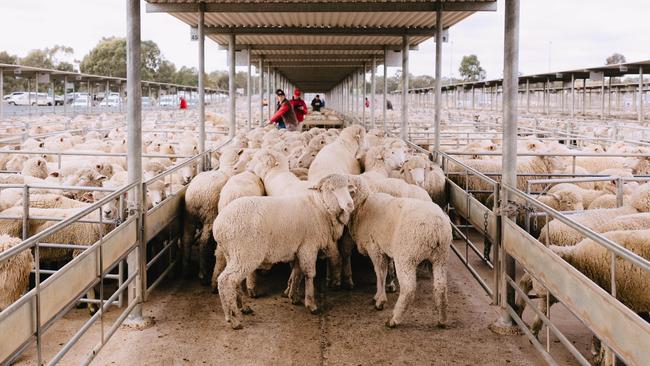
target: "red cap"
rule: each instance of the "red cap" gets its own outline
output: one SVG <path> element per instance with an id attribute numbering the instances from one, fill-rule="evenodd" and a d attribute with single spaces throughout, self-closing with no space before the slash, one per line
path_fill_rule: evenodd
<path id="1" fill-rule="evenodd" d="M 299 89 L 295 89 L 293 95 L 297 97 L 298 97 L 302 94 L 301 93 Z"/>

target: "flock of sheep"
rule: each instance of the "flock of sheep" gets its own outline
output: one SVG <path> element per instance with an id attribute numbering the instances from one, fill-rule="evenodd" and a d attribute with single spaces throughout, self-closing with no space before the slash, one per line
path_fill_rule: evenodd
<path id="1" fill-rule="evenodd" d="M 243 301 L 240 285 L 245 280 L 248 296 L 256 298 L 256 271 L 281 262 L 293 263 L 285 294 L 295 303 L 299 303 L 304 282 L 304 304 L 311 313 L 320 312 L 314 294 L 314 280 L 319 253 L 328 259 L 328 282 L 331 287 L 354 288 L 350 258 L 354 246 L 360 253 L 370 257 L 377 276 L 377 291 L 374 297 L 376 309 L 383 309 L 386 302 L 387 276 L 392 261 L 401 292 L 388 325 L 393 328 L 402 322 L 405 311 L 415 294 L 417 266 L 424 261 L 432 262 L 434 297 L 440 325 L 446 322 L 446 262 L 452 237 L 449 219 L 438 205 L 444 198 L 445 177 L 439 167 L 431 163 L 428 157 L 413 153 L 402 140 L 388 137 L 380 129 L 367 132 L 358 124 L 341 130 L 313 128 L 302 133 L 261 127 L 237 135 L 232 144 L 222 150 L 218 169 L 199 173 L 188 186 L 185 197 L 186 220 L 183 233 L 184 261 L 187 268 L 192 245 L 199 246 L 199 279 L 208 284 L 210 258 L 216 257 L 211 279 L 213 289 L 218 290 L 226 319 L 234 329 L 242 328 L 242 315 L 251 310 Z"/>

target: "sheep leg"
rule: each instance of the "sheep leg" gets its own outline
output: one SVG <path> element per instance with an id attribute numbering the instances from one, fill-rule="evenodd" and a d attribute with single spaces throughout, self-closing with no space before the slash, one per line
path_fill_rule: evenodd
<path id="1" fill-rule="evenodd" d="M 257 271 L 253 271 L 247 276 L 246 281 L 246 289 L 247 293 L 250 298 L 256 298 L 260 295 L 257 291 Z"/>
<path id="2" fill-rule="evenodd" d="M 535 312 L 535 315 L 530 329 L 534 336 L 538 338 L 540 330 L 541 330 L 543 323 L 542 319 Z M 547 310 L 548 310 L 547 305 L 547 298 L 549 295 L 549 293 L 545 291 L 541 294 L 537 294 L 539 297 L 539 309 L 541 313 L 546 314 Z"/>
<path id="3" fill-rule="evenodd" d="M 448 302 L 447 295 L 447 269 L 446 260 L 442 261 L 436 261 L 437 258 L 431 258 L 432 268 L 433 295 L 438 317 L 438 321 L 437 325 L 440 327 L 444 327 L 447 321 L 447 306 Z"/>
<path id="4" fill-rule="evenodd" d="M 519 282 L 519 286 L 524 293 L 529 294 L 533 287 L 532 277 L 526 272 L 522 277 Z M 515 303 L 515 311 L 520 318 L 521 318 L 526 306 L 526 302 L 524 298 L 517 295 Z"/>
<path id="5" fill-rule="evenodd" d="M 350 290 L 354 289 L 354 283 L 352 278 L 351 259 L 352 251 L 355 244 L 349 234 L 348 230 L 345 228 L 343 235 L 340 240 L 341 240 L 341 261 L 342 265 L 341 274 L 341 281 L 340 285 L 344 288 Z"/>
<path id="6" fill-rule="evenodd" d="M 211 283 L 212 290 L 215 294 L 218 290 L 217 283 L 219 276 L 223 271 L 226 266 L 226 259 L 221 246 L 217 246 L 215 253 L 216 259 L 214 269 L 212 276 Z"/>
<path id="7" fill-rule="evenodd" d="M 331 282 L 330 282 L 330 287 L 336 289 L 340 289 L 341 283 L 341 258 L 336 241 L 326 249 L 326 253 L 328 258 L 328 263 L 327 261 Z"/>
<path id="8" fill-rule="evenodd" d="M 210 241 L 212 238 L 212 229 L 210 225 L 204 225 L 203 229 L 199 238 L 199 280 L 202 285 L 208 285 L 208 267 L 209 259 L 212 254 L 210 251 Z"/>
<path id="9" fill-rule="evenodd" d="M 388 269 L 388 258 L 381 253 L 374 249 L 369 249 L 368 253 L 373 264 L 374 269 L 376 276 L 376 293 L 373 298 L 375 302 L 375 310 L 383 310 L 384 305 L 387 301 L 387 298 L 385 288 L 386 276 Z"/>
<path id="10" fill-rule="evenodd" d="M 397 290 L 396 276 L 395 269 L 395 265 L 393 259 L 389 259 L 387 275 L 387 281 L 384 283 L 387 283 L 386 288 L 386 290 L 390 293 L 395 293 Z"/>
<path id="11" fill-rule="evenodd" d="M 394 309 L 392 318 L 385 324 L 390 328 L 394 328 L 401 323 L 404 313 L 415 297 L 416 283 L 416 267 L 403 262 L 398 262 L 395 264 L 396 268 L 396 272 L 400 285 L 400 291 L 398 299 Z"/>
<path id="12" fill-rule="evenodd" d="M 191 266 L 190 264 L 192 243 L 193 241 L 195 228 L 191 220 L 187 219 L 184 225 L 183 231 L 182 242 L 182 276 L 186 278 L 190 277 L 190 270 Z"/>
<path id="13" fill-rule="evenodd" d="M 91 316 L 95 314 L 99 309 L 99 306 L 96 304 L 88 302 L 87 307 Z M 88 300 L 92 300 L 96 299 L 96 293 L 94 287 L 93 287 L 88 290 L 86 296 Z"/>
<path id="14" fill-rule="evenodd" d="M 299 266 L 305 277 L 305 307 L 313 314 L 318 314 L 320 310 L 317 305 L 315 299 L 314 278 L 316 274 L 316 268 L 317 250 L 315 249 L 302 247 L 298 253 Z"/>
<path id="15" fill-rule="evenodd" d="M 289 299 L 291 299 L 292 304 L 296 305 L 300 304 L 300 286 L 303 277 L 299 262 L 297 258 L 293 262 L 292 271 L 288 282 L 288 286 L 285 291 Z"/>
<path id="16" fill-rule="evenodd" d="M 226 321 L 230 323 L 232 329 L 241 329 L 242 313 L 241 308 L 238 304 L 239 290 L 239 286 L 250 270 L 247 271 L 245 267 L 240 265 L 234 261 L 230 261 L 227 265 L 223 272 L 218 276 L 218 284 L 219 294 Z"/>

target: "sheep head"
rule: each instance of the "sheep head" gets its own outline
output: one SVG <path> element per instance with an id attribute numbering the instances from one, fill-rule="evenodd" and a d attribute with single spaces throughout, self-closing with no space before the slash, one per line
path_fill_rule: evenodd
<path id="1" fill-rule="evenodd" d="M 337 217 L 341 223 L 346 224 L 350 214 L 354 209 L 354 202 L 352 196 L 358 189 L 349 176 L 338 174 L 332 174 L 323 178 L 314 186 L 310 188 L 318 193 L 327 211 L 333 216 Z"/>
<path id="2" fill-rule="evenodd" d="M 433 170 L 433 167 L 430 162 L 419 156 L 414 156 L 405 162 L 402 167 L 400 172 L 405 179 L 407 183 L 414 184 L 422 187 L 424 184 L 426 176 L 429 172 Z"/>
<path id="3" fill-rule="evenodd" d="M 582 199 L 576 192 L 568 190 L 562 190 L 549 194 L 553 199 L 557 201 L 557 207 L 558 211 L 580 211 L 584 210 Z"/>
<path id="4" fill-rule="evenodd" d="M 641 212 L 650 212 L 650 183 L 646 183 L 638 187 L 633 193 L 630 199 L 633 207 Z"/>
<path id="5" fill-rule="evenodd" d="M 278 167 L 282 165 L 280 154 L 274 151 L 267 149 L 261 149 L 254 154 L 251 165 L 252 165 L 252 169 L 255 174 L 262 179 L 266 176 L 271 169 Z"/>

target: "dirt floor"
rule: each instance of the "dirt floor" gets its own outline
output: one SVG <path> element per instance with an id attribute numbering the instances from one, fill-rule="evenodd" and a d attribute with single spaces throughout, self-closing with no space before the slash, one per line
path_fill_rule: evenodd
<path id="1" fill-rule="evenodd" d="M 398 294 L 390 294 L 386 310 L 376 311 L 373 306 L 374 276 L 368 260 L 358 257 L 354 265 L 356 289 L 352 291 L 321 290 L 320 300 L 324 311 L 321 315 L 310 315 L 303 306 L 292 305 L 289 300 L 280 296 L 288 274 L 288 267 L 280 267 L 261 277 L 260 284 L 266 295 L 248 302 L 256 313 L 245 317 L 244 330 L 232 331 L 224 320 L 218 296 L 195 281 L 183 280 L 167 281 L 156 290 L 145 305 L 145 314 L 155 318 L 156 326 L 142 331 L 120 328 L 93 361 L 92 365 L 273 365 L 277 364 L 318 365 L 508 365 L 543 365 L 543 361 L 524 336 L 499 336 L 488 330 L 488 325 L 499 316 L 489 298 L 454 255 L 450 253 L 449 270 L 449 326 L 445 329 L 436 328 L 433 316 L 430 275 L 423 270 L 419 272 L 417 297 L 402 325 L 396 329 L 388 329 L 383 325 L 390 315 Z M 43 339 L 45 361 L 49 359 L 88 317 L 86 309 L 75 309 L 48 331 Z M 63 360 L 62 365 L 79 365 L 99 339 L 100 328 L 97 324 Z M 35 355 L 32 349 L 18 360 L 17 365 L 35 364 Z M 116 308 L 105 315 L 105 331 L 119 314 Z"/>

